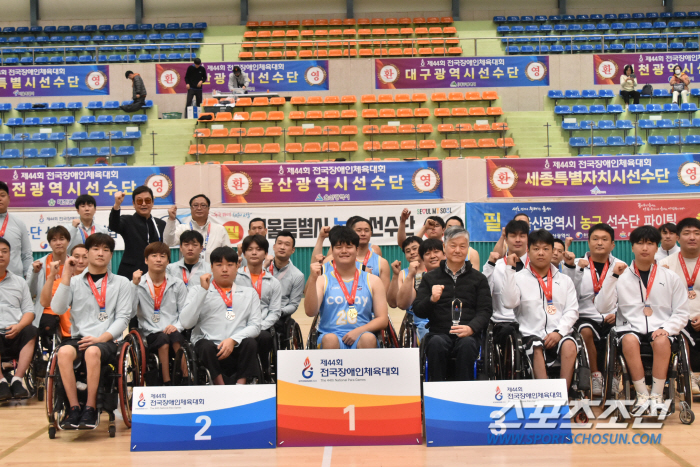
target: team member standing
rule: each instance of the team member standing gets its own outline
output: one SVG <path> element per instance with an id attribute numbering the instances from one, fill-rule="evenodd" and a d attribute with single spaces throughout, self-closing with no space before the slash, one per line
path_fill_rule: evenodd
<path id="1" fill-rule="evenodd" d="M 57 315 L 63 315 L 70 307 L 71 313 L 71 338 L 63 341 L 57 355 L 62 384 L 71 409 L 61 423 L 64 429 L 93 429 L 98 423 L 98 414 L 96 407 L 96 398 L 99 385 L 101 369 L 104 365 L 116 364 L 117 348 L 115 341 L 121 337 L 128 324 L 132 305 L 132 291 L 130 282 L 125 278 L 108 273 L 108 267 L 116 244 L 109 235 L 97 233 L 87 238 L 85 246 L 88 251 L 88 267 L 80 276 L 72 276 L 77 261 L 71 257 L 66 260 L 61 281 L 51 302 L 51 308 Z M 79 404 L 74 371 L 75 360 L 84 360 L 87 372 L 87 402 L 82 412 Z"/>
<path id="2" fill-rule="evenodd" d="M 673 223 L 666 223 L 659 227 L 659 230 L 661 234 L 661 248 L 659 248 L 655 256 L 655 261 L 660 261 L 673 255 L 679 252 L 680 248 L 677 244 L 679 238 L 677 226 Z"/>
<path id="3" fill-rule="evenodd" d="M 249 222 L 248 236 L 260 235 L 267 239 L 268 237 L 268 230 L 266 226 L 266 221 L 261 218 L 252 218 Z M 241 250 L 241 242 L 237 246 L 240 262 L 240 266 L 246 266 L 246 260 Z M 272 260 L 274 252 L 270 249 L 267 253 L 267 260 L 270 261 Z"/>
<path id="4" fill-rule="evenodd" d="M 385 328 L 388 324 L 388 312 L 385 289 L 381 280 L 376 276 L 358 268 L 356 259 L 360 241 L 356 232 L 347 227 L 335 226 L 330 232 L 331 251 L 334 259 L 325 269 L 319 261 L 311 264 L 304 305 L 307 316 L 312 317 L 320 314 L 318 327 L 319 337 L 318 347 L 326 349 L 339 349 L 373 348 L 377 347 L 377 338 L 375 333 Z"/>
<path id="5" fill-rule="evenodd" d="M 630 268 L 620 261 L 613 269 L 613 274 L 607 277 L 595 302 L 596 309 L 603 314 L 617 307 L 616 329 L 631 379 L 637 395 L 631 414 L 640 417 L 650 404 L 652 408 L 663 404 L 663 394 L 671 353 L 671 343 L 685 327 L 688 321 L 688 290 L 677 274 L 663 267 L 659 267 L 654 259 L 661 237 L 659 231 L 651 226 L 640 226 L 629 235 L 635 260 Z M 644 369 L 640 354 L 640 347 L 642 342 L 651 344 L 653 353 L 652 386 L 650 394 L 646 384 Z"/>
<path id="6" fill-rule="evenodd" d="M 165 243 L 157 242 L 148 245 L 144 251 L 145 261 L 149 269 L 144 275 L 140 270 L 134 271 L 133 282 L 135 286 L 132 315 L 138 316 L 138 329 L 143 333 L 146 340 L 148 352 L 157 353 L 161 366 L 163 385 L 170 385 L 170 350 L 176 353 L 184 342 L 184 338 L 181 333 L 184 329 L 179 320 L 180 314 L 187 298 L 187 286 L 177 277 L 166 273 L 170 255 L 170 249 Z"/>
<path id="7" fill-rule="evenodd" d="M 266 267 L 266 273 L 268 273 L 280 282 L 281 290 L 281 314 L 280 318 L 275 325 L 276 329 L 280 334 L 283 330 L 283 325 L 286 319 L 294 314 L 297 310 L 304 292 L 304 275 L 299 269 L 295 267 L 290 258 L 295 253 L 295 239 L 290 231 L 280 231 L 277 235 L 273 248 L 275 254 L 273 259 Z"/>
<path id="8" fill-rule="evenodd" d="M 249 287 L 237 287 L 235 283 L 238 265 L 237 251 L 230 247 L 221 247 L 211 252 L 212 274 L 205 274 L 200 277 L 200 284 L 189 291 L 185 306 L 180 315 L 180 322 L 186 329 L 193 328 L 191 339 L 195 347 L 195 352 L 210 373 L 214 384 L 246 384 L 250 378 L 260 378 L 257 358 L 257 344 L 255 338 L 259 335 L 262 318 L 260 311 L 260 301 L 255 290 Z"/>
<path id="9" fill-rule="evenodd" d="M 428 326 L 429 332 L 426 338 L 426 352 L 429 363 L 429 380 L 434 381 L 445 381 L 447 374 L 447 365 L 450 356 L 456 356 L 456 379 L 460 381 L 473 380 L 473 365 L 478 356 L 481 336 L 492 314 L 492 306 L 488 280 L 467 261 L 469 246 L 469 234 L 464 228 L 452 227 L 445 234 L 444 248 L 446 260 L 440 263 L 440 267 L 423 275 L 413 303 L 413 312 L 417 317 L 429 320 Z M 459 319 L 458 324 L 454 323 L 458 314 Z"/>
<path id="10" fill-rule="evenodd" d="M 204 240 L 201 234 L 195 230 L 186 230 L 179 236 L 180 246 L 180 260 L 167 266 L 167 272 L 173 276 L 180 278 L 189 289 L 194 287 L 200 285 L 199 279 L 202 275 L 211 273 L 211 269 L 209 263 L 202 260 L 202 245 Z"/>
<path id="11" fill-rule="evenodd" d="M 420 263 L 416 274 L 419 274 L 418 282 L 420 282 L 420 278 L 425 270 L 420 257 L 419 252 L 420 245 L 424 242 L 419 237 L 411 236 L 406 239 L 402 245 L 402 250 L 409 265 L 414 262 Z M 393 308 L 397 307 L 397 295 L 405 276 L 402 272 L 401 264 L 401 260 L 396 260 L 391 265 L 393 273 L 387 292 L 387 299 L 389 307 Z M 410 302 L 407 307 L 402 309 L 410 308 Z"/>
<path id="12" fill-rule="evenodd" d="M 509 336 L 513 336 L 518 327 L 516 318 L 512 308 L 506 307 L 503 303 L 506 270 L 510 268 L 507 262 L 507 258 L 501 258 L 497 252 L 492 252 L 484 268 L 483 274 L 487 277 L 492 296 L 493 314 L 490 320 L 494 323 L 493 334 L 495 343 L 503 348 Z M 510 254 L 515 254 L 517 258 L 515 266 L 517 272 L 526 267 L 529 263 L 527 252 L 529 226 L 523 220 L 512 220 L 505 226 L 505 243 Z"/>
<path id="13" fill-rule="evenodd" d="M 75 207 L 78 214 L 79 218 L 72 221 L 71 225 L 67 227 L 70 235 L 70 242 L 67 248 L 67 252 L 71 252 L 76 245 L 85 243 L 87 237 L 95 233 L 109 233 L 108 227 L 95 222 L 94 218 L 96 211 L 96 201 L 94 197 L 90 195 L 84 194 L 77 197 L 75 203 Z"/>
<path id="14" fill-rule="evenodd" d="M 143 80 L 140 75 L 131 71 L 125 72 L 126 79 L 132 80 L 132 97 L 133 103 L 131 104 L 120 106 L 120 109 L 125 112 L 135 112 L 141 109 L 145 105 L 147 93 Z"/>
<path id="15" fill-rule="evenodd" d="M 281 317 L 281 300 L 282 290 L 280 282 L 270 274 L 267 274 L 263 266 L 269 246 L 267 241 L 261 234 L 245 237 L 241 247 L 247 261 L 247 266 L 243 266 L 238 270 L 235 282 L 238 287 L 253 287 L 260 300 L 260 310 L 262 318 L 260 333 L 256 338 L 258 351 L 263 368 L 267 369 L 269 365 L 269 355 L 273 345 L 273 339 L 270 330 Z"/>
<path id="16" fill-rule="evenodd" d="M 578 303 L 575 286 L 572 280 L 558 271 L 551 263 L 554 240 L 552 234 L 543 229 L 529 233 L 528 240 L 528 249 L 529 265 L 516 273 L 517 254 L 513 253 L 508 256 L 508 263 L 510 267 L 506 269 L 505 282 L 502 296 L 504 306 L 513 309 L 527 354 L 532 360 L 535 379 L 548 379 L 547 368 L 560 360 L 560 377 L 566 380 L 567 389 L 570 388 L 577 354 L 577 345 L 571 334 L 574 325 L 578 318 Z"/>
<path id="17" fill-rule="evenodd" d="M 190 65 L 187 70 L 185 76 L 185 80 L 187 91 L 185 114 L 186 117 L 188 106 L 192 105 L 193 96 L 195 98 L 196 106 L 201 106 L 202 102 L 202 86 L 207 80 L 207 73 L 205 68 L 201 63 L 201 58 L 194 58 L 193 65 Z"/>
<path id="18" fill-rule="evenodd" d="M 608 310 L 597 311 L 595 304 L 596 298 L 601 289 L 606 277 L 620 260 L 611 255 L 615 246 L 614 237 L 614 230 L 608 224 L 600 223 L 590 227 L 588 233 L 588 242 L 589 250 L 583 258 L 576 259 L 574 253 L 569 251 L 565 253 L 565 266 L 562 272 L 573 280 L 577 293 L 579 317 L 573 328 L 580 333 L 586 347 L 592 378 L 592 396 L 602 396 L 603 376 L 599 369 L 599 363 L 603 365 L 604 349 L 603 344 L 606 340 L 609 333 L 615 323 L 617 308 L 614 306 Z M 601 358 L 597 358 L 599 346 L 601 351 Z"/>
<path id="19" fill-rule="evenodd" d="M 33 260 L 32 250 L 27 228 L 23 221 L 17 216 L 11 216 L 8 211 L 10 203 L 9 190 L 8 185 L 4 182 L 0 180 L 0 238 L 4 238 L 11 246 L 11 255 L 9 266 L 6 268 L 14 274 L 23 278 L 29 273 Z"/>
<path id="20" fill-rule="evenodd" d="M 0 237 L 0 356 L 12 356 L 17 358 L 17 366 L 10 384 L 0 372 L 0 402 L 15 397 L 28 397 L 28 392 L 23 386 L 22 381 L 34 355 L 37 330 L 32 324 L 35 316 L 29 288 L 22 276 L 17 275 L 8 269 L 11 259 L 11 246 L 8 240 Z"/>
<path id="21" fill-rule="evenodd" d="M 697 279 L 700 266 L 698 259 L 700 255 L 700 220 L 693 218 L 685 218 L 678 223 L 677 227 L 679 235 L 680 251 L 662 260 L 658 264 L 677 274 L 683 283 L 687 286 L 688 296 L 689 321 L 683 332 L 688 339 L 691 370 L 693 371 L 691 379 L 693 394 L 700 394 L 700 296 L 700 283 Z"/>
<path id="22" fill-rule="evenodd" d="M 180 242 L 180 237 L 182 233 L 188 230 L 193 230 L 199 232 L 202 236 L 204 240 L 202 247 L 202 260 L 208 263 L 210 252 L 219 247 L 226 246 L 230 246 L 230 239 L 224 226 L 214 222 L 209 218 L 210 202 L 209 198 L 203 194 L 199 194 L 190 199 L 189 204 L 191 211 L 191 221 L 187 223 L 179 223 L 177 220 L 177 206 L 172 206 L 168 211 L 169 216 L 166 222 L 163 234 L 164 242 L 172 247 L 177 246 Z"/>
<path id="23" fill-rule="evenodd" d="M 154 242 L 162 241 L 165 224 L 162 220 L 154 218 L 151 214 L 154 202 L 153 190 L 146 186 L 140 186 L 135 189 L 132 195 L 133 206 L 136 212 L 132 215 L 120 215 L 120 208 L 126 194 L 120 191 L 115 193 L 115 203 L 109 217 L 109 229 L 121 235 L 126 246 L 117 274 L 124 277 L 131 281 L 134 271 L 141 270 L 147 273 L 147 267 L 144 260 L 143 254 L 147 245 Z"/>
<path id="24" fill-rule="evenodd" d="M 564 254 L 567 249 L 565 243 L 560 239 L 555 237 L 554 241 L 554 245 L 552 259 L 552 264 L 562 273 L 562 263 L 564 259 Z"/>
<path id="25" fill-rule="evenodd" d="M 492 251 L 497 252 L 500 256 L 498 257 L 505 257 L 507 253 L 506 249 L 505 240 L 505 229 L 502 229 L 502 234 L 494 247 Z M 529 229 L 530 225 L 530 220 L 528 215 L 524 213 L 516 214 L 512 220 L 520 220 L 526 222 Z"/>

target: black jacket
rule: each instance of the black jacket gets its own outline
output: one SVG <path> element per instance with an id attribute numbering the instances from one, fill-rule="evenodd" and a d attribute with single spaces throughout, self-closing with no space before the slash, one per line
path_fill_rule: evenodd
<path id="1" fill-rule="evenodd" d="M 457 279 L 456 285 L 452 278 L 445 270 L 446 261 L 442 260 L 439 267 L 424 275 L 416 292 L 416 298 L 413 304 L 413 311 L 417 317 L 429 319 L 428 328 L 431 333 L 441 333 L 448 334 L 452 325 L 451 305 L 454 299 L 458 297 L 462 302 L 462 310 L 460 325 L 467 325 L 471 327 L 475 335 L 479 335 L 485 330 L 492 315 L 492 300 L 491 293 L 487 278 L 480 272 L 473 269 L 470 262 L 466 262 L 466 270 Z M 440 299 L 435 304 L 431 300 L 433 285 L 445 285 L 444 289 Z"/>
<path id="2" fill-rule="evenodd" d="M 138 94 L 140 98 L 144 98 L 147 94 L 147 92 L 143 81 L 140 75 L 136 74 L 134 77 L 132 87 L 132 100 L 136 100 Z"/>
<path id="3" fill-rule="evenodd" d="M 111 209 L 109 220 L 109 228 L 116 233 L 120 234 L 124 240 L 125 248 L 118 271 L 118 275 L 123 276 L 131 280 L 134 271 L 139 269 L 145 274 L 148 269 L 145 263 L 144 254 L 145 249 L 148 244 L 162 240 L 165 227 L 165 221 L 151 217 L 148 220 L 141 216 L 136 214 L 130 215 L 121 215 L 120 210 Z M 151 219 L 155 219 L 158 229 L 156 233 L 156 227 Z"/>
<path id="4" fill-rule="evenodd" d="M 190 89 L 203 89 L 200 87 L 198 88 L 197 84 L 201 81 L 203 87 L 203 83 L 207 81 L 207 73 L 205 68 L 202 64 L 198 68 L 193 65 L 190 65 L 187 70 L 185 77 L 185 83 L 190 85 Z"/>

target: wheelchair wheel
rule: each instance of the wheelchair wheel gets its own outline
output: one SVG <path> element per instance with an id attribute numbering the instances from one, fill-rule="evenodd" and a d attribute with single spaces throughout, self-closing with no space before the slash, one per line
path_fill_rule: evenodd
<path id="1" fill-rule="evenodd" d="M 603 384 L 603 404 L 608 400 L 616 399 L 619 392 L 619 382 L 620 384 L 622 374 L 618 359 L 617 338 L 615 331 L 613 329 L 608 335 L 606 341 L 606 349 L 604 373 Z M 618 387 L 614 387 L 616 382 Z"/>
<path id="2" fill-rule="evenodd" d="M 681 420 L 683 416 L 684 409 L 688 411 L 692 414 L 691 410 L 693 397 L 692 396 L 690 360 L 687 349 L 686 342 L 686 338 L 681 332 L 678 341 L 677 381 L 676 382 L 677 392 L 681 401 L 682 401 L 686 404 L 681 406 Z M 692 418 L 694 419 L 694 414 Z"/>
<path id="3" fill-rule="evenodd" d="M 592 400 L 592 375 L 590 369 L 590 363 L 587 350 L 580 334 L 575 332 L 574 337 L 579 348 L 580 349 L 576 358 L 576 362 L 572 382 L 575 381 L 578 398 Z"/>
<path id="4" fill-rule="evenodd" d="M 193 386 L 198 384 L 198 367 L 195 353 L 190 342 L 186 342 L 176 353 L 172 369 L 171 381 L 174 386 Z"/>
<path id="5" fill-rule="evenodd" d="M 314 350 L 318 348 L 318 327 L 319 315 L 317 314 L 314 318 L 312 323 L 310 329 L 307 341 L 306 348 L 308 350 Z"/>
<path id="6" fill-rule="evenodd" d="M 291 332 L 291 339 L 289 345 L 291 350 L 299 350 L 304 349 L 304 345 L 303 338 L 299 324 L 293 320 L 293 324 L 291 325 L 289 329 Z"/>
<path id="7" fill-rule="evenodd" d="M 124 341 L 121 345 L 119 354 L 117 371 L 119 372 L 118 379 L 118 395 L 120 408 L 125 425 L 129 428 L 131 427 L 131 414 L 134 388 L 140 385 L 142 373 L 139 368 L 139 360 L 136 351 L 135 345 L 130 341 Z"/>
<path id="8" fill-rule="evenodd" d="M 66 408 L 65 399 L 60 386 L 60 377 L 57 359 L 57 350 L 53 350 L 49 360 L 49 367 L 46 382 L 46 411 L 49 424 L 49 435 L 50 439 L 54 439 L 56 430 L 59 429 L 59 423 L 66 414 Z"/>
<path id="9" fill-rule="evenodd" d="M 398 337 L 397 336 L 390 317 L 389 316 L 389 321 L 386 329 L 382 333 L 384 348 L 400 348 Z"/>
<path id="10" fill-rule="evenodd" d="M 276 333 L 273 326 L 270 330 L 272 334 L 273 340 L 273 344 L 270 350 L 268 357 L 269 366 L 266 373 L 262 373 L 263 377 L 261 382 L 266 383 L 275 384 L 277 379 L 277 356 L 278 348 L 280 340 L 280 336 Z M 262 362 L 261 367 L 262 369 Z"/>
<path id="11" fill-rule="evenodd" d="M 144 387 L 145 383 L 145 373 L 147 369 L 147 355 L 146 350 L 141 334 L 138 330 L 132 330 L 129 334 L 128 338 L 130 338 L 136 356 L 136 360 L 139 364 L 140 371 L 139 380 L 139 385 Z"/>

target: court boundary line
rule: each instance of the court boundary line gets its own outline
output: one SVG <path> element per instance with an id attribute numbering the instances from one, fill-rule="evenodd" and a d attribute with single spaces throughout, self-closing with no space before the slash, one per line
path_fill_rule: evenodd
<path id="1" fill-rule="evenodd" d="M 8 456 L 27 444 L 40 436 L 41 434 L 46 433 L 46 427 L 42 427 L 22 440 L 19 441 L 13 445 L 9 447 L 0 453 L 0 460 L 1 460 Z"/>
<path id="2" fill-rule="evenodd" d="M 660 444 L 654 444 L 654 447 L 670 459 L 683 467 L 693 467 L 693 464 L 690 463 L 670 449 Z"/>
<path id="3" fill-rule="evenodd" d="M 333 447 L 331 446 L 325 446 L 324 449 L 321 467 L 331 467 L 332 453 Z"/>

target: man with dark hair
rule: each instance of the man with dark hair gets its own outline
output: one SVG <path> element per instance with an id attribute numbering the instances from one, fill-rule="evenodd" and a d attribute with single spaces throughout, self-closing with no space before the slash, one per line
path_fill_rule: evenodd
<path id="1" fill-rule="evenodd" d="M 202 102 L 202 86 L 207 80 L 207 73 L 205 68 L 201 63 L 201 58 L 194 58 L 193 63 L 187 69 L 184 80 L 186 84 L 187 91 L 185 117 L 186 119 L 187 107 L 192 105 L 192 101 L 194 96 L 196 106 L 201 106 Z"/>
<path id="2" fill-rule="evenodd" d="M 70 309 L 71 313 L 71 333 L 73 337 L 62 342 L 57 354 L 60 376 L 70 408 L 65 418 L 60 423 L 64 429 L 91 429 L 97 426 L 98 420 L 96 401 L 100 378 L 101 368 L 106 365 L 116 365 L 117 347 L 115 341 L 121 337 L 128 324 L 132 306 L 132 290 L 130 281 L 123 277 L 109 274 L 108 269 L 115 245 L 114 241 L 108 234 L 96 233 L 87 238 L 85 246 L 88 251 L 88 267 L 81 275 L 73 276 L 77 261 L 72 257 L 67 258 L 60 284 L 51 302 L 51 309 L 60 316 Z M 87 399 L 84 409 L 81 409 L 78 398 L 74 368 L 77 359 L 84 360 L 87 373 Z"/>
<path id="3" fill-rule="evenodd" d="M 226 228 L 222 225 L 213 221 L 209 216 L 210 204 L 209 198 L 203 194 L 199 194 L 192 197 L 189 202 L 191 220 L 188 222 L 180 223 L 177 218 L 177 206 L 170 207 L 168 211 L 168 217 L 163 235 L 164 242 L 172 247 L 176 246 L 180 244 L 180 237 L 182 233 L 188 230 L 194 230 L 200 233 L 204 240 L 202 247 L 202 261 L 209 262 L 209 258 L 210 252 L 219 247 L 232 245 Z"/>
<path id="4" fill-rule="evenodd" d="M 420 278 L 425 270 L 422 264 L 422 261 L 418 253 L 420 246 L 423 242 L 421 238 L 414 236 L 410 236 L 401 245 L 402 250 L 409 265 L 414 262 L 419 262 L 416 266 L 418 268 L 415 273 L 418 275 L 418 282 L 420 282 Z M 402 283 L 404 279 L 402 272 L 402 260 L 396 260 L 391 265 L 393 273 L 387 292 L 387 299 L 389 307 L 393 308 L 397 307 L 397 295 Z M 410 307 L 411 301 L 407 306 L 401 308 L 405 310 Z M 409 272 L 407 267 L 406 272 Z"/>
<path id="5" fill-rule="evenodd" d="M 23 386 L 22 381 L 34 355 L 37 330 L 32 324 L 35 316 L 29 288 L 22 276 L 17 275 L 8 269 L 11 257 L 11 245 L 7 239 L 0 237 L 0 331 L 0 357 L 12 357 L 18 360 L 12 381 L 8 383 L 3 373 L 0 371 L 0 401 L 4 401 L 13 397 L 19 398 L 28 397 L 29 393 Z"/>
<path id="6" fill-rule="evenodd" d="M 643 415 L 649 408 L 654 409 L 663 405 L 663 395 L 671 353 L 671 343 L 686 326 L 689 318 L 687 288 L 678 275 L 668 269 L 658 266 L 654 258 L 661 240 L 661 233 L 652 226 L 641 226 L 631 232 L 630 239 L 634 260 L 630 268 L 622 262 L 618 262 L 606 278 L 602 288 L 595 301 L 596 309 L 601 313 L 607 313 L 612 309 L 617 308 L 616 329 L 631 380 L 636 393 L 636 401 L 629 414 L 637 417 Z M 653 354 L 652 385 L 650 393 L 645 380 L 645 372 L 640 353 L 641 342 L 651 344 Z"/>
<path id="7" fill-rule="evenodd" d="M 233 92 L 237 89 L 245 89 L 248 85 L 250 81 L 246 73 L 242 71 L 240 67 L 236 65 L 233 69 L 233 72 L 229 75 L 228 84 L 229 91 Z"/>
<path id="8" fill-rule="evenodd" d="M 170 386 L 170 350 L 176 353 L 185 341 L 182 333 L 185 329 L 180 322 L 179 317 L 187 298 L 187 287 L 179 278 L 166 273 L 170 257 L 170 249 L 165 243 L 155 242 L 148 245 L 144 252 L 145 261 L 149 268 L 148 272 L 144 274 L 139 270 L 135 271 L 132 281 L 134 285 L 132 319 L 135 315 L 138 319 L 138 328 L 146 339 L 147 351 L 151 353 L 157 353 L 161 368 L 163 385 Z"/>
<path id="9" fill-rule="evenodd" d="M 219 247 L 210 254 L 212 274 L 205 274 L 200 277 L 200 284 L 189 291 L 185 306 L 180 315 L 180 321 L 186 329 L 194 328 L 191 339 L 198 357 L 209 371 L 214 384 L 246 384 L 251 378 L 260 378 L 256 338 L 260 332 L 262 318 L 258 293 L 251 287 L 237 287 L 235 283 L 238 265 L 238 256 L 236 250 L 230 247 Z"/>
<path id="10" fill-rule="evenodd" d="M 573 328 L 580 333 L 586 347 L 592 376 L 592 396 L 602 396 L 603 384 L 603 374 L 598 370 L 604 366 L 605 348 L 607 336 L 615 323 L 617 307 L 602 311 L 597 310 L 594 302 L 608 274 L 612 274 L 612 270 L 620 260 L 611 255 L 615 245 L 613 228 L 604 222 L 590 226 L 588 233 L 588 241 L 589 251 L 581 258 L 576 259 L 574 253 L 570 251 L 564 253 L 565 262 L 562 272 L 574 281 L 577 293 L 579 317 Z M 615 392 L 618 386 L 613 384 Z"/>
<path id="11" fill-rule="evenodd" d="M 284 230 L 278 233 L 275 242 L 273 246 L 274 256 L 273 260 L 266 266 L 266 273 L 268 273 L 279 281 L 281 286 L 281 316 L 276 325 L 276 329 L 279 333 L 283 332 L 283 325 L 286 319 L 294 314 L 297 310 L 304 292 L 304 284 L 305 280 L 304 275 L 292 262 L 290 258 L 295 253 L 295 239 L 292 232 Z"/>
<path id="12" fill-rule="evenodd" d="M 266 226 L 266 221 L 262 218 L 252 218 L 249 222 L 248 236 L 260 235 L 267 239 L 268 234 L 268 230 Z M 242 242 L 237 245 L 240 262 L 240 266 L 242 267 L 247 265 L 247 261 L 242 252 L 241 248 Z M 270 249 L 267 253 L 266 259 L 271 262 L 274 252 Z"/>
<path id="13" fill-rule="evenodd" d="M 659 227 L 659 230 L 661 234 L 661 246 L 658 250 L 655 256 L 655 261 L 661 261 L 661 260 L 679 252 L 680 248 L 677 244 L 679 236 L 679 231 L 674 223 L 666 223 Z"/>
<path id="14" fill-rule="evenodd" d="M 125 112 L 135 112 L 141 109 L 145 105 L 147 93 L 144 83 L 140 75 L 131 71 L 126 71 L 125 73 L 126 79 L 132 80 L 132 97 L 133 103 L 131 104 L 120 106 L 120 109 Z"/>
<path id="15" fill-rule="evenodd" d="M 326 264 L 325 269 L 321 262 L 312 262 L 306 288 L 308 292 L 305 297 L 305 314 L 310 317 L 319 316 L 317 347 L 327 349 L 377 348 L 377 340 L 376 333 L 388 326 L 388 310 L 384 285 L 379 277 L 358 268 L 356 258 L 360 240 L 358 234 L 349 227 L 335 226 L 329 232 L 333 261 Z"/>
<path id="16" fill-rule="evenodd" d="M 8 209 L 10 203 L 9 190 L 8 185 L 4 182 L 0 180 L 0 237 L 8 241 L 11 246 L 11 256 L 9 266 L 6 268 L 14 274 L 23 278 L 27 276 L 31 267 L 33 260 L 32 250 L 27 228 L 23 221 L 17 216 L 10 216 Z"/>
<path id="17" fill-rule="evenodd" d="M 700 281 L 697 280 L 700 269 L 700 228 L 700 220 L 690 217 L 681 220 L 677 225 L 680 247 L 680 251 L 665 258 L 659 262 L 659 266 L 666 268 L 678 275 L 682 283 L 686 285 L 688 293 L 689 322 L 683 331 L 687 339 L 692 374 L 691 379 L 693 395 L 700 394 L 700 296 Z"/>
<path id="18" fill-rule="evenodd" d="M 468 381 L 473 379 L 473 366 L 478 356 L 482 332 L 486 329 L 492 314 L 492 300 L 487 278 L 481 273 L 473 268 L 467 257 L 469 249 L 469 234 L 465 229 L 458 227 L 451 227 L 445 234 L 444 250 L 446 259 L 440 263 L 440 267 L 423 275 L 412 306 L 415 316 L 429 320 L 428 326 L 429 332 L 425 339 L 425 345 L 431 381 L 445 381 L 447 374 L 447 364 L 451 356 L 456 357 L 455 375 L 458 381 Z"/>
<path id="19" fill-rule="evenodd" d="M 548 379 L 547 368 L 560 360 L 560 377 L 566 380 L 567 388 L 570 388 L 577 354 L 577 345 L 571 334 L 574 325 L 578 317 L 578 302 L 573 281 L 561 273 L 551 264 L 552 248 L 554 244 L 554 237 L 547 230 L 541 229 L 528 234 L 528 252 L 529 264 L 517 273 L 516 264 L 518 257 L 516 253 L 509 254 L 503 291 L 503 303 L 505 307 L 513 309 L 526 350 L 532 361 L 535 379 Z"/>
<path id="20" fill-rule="evenodd" d="M 506 249 L 505 240 L 505 227 L 502 231 L 501 236 L 494 247 L 492 251 L 498 253 L 501 257 L 505 257 L 506 253 L 507 253 Z M 524 213 L 519 213 L 514 216 L 512 220 L 514 221 L 518 220 L 523 221 L 528 225 L 528 230 L 530 227 L 530 220 L 528 215 Z"/>
<path id="21" fill-rule="evenodd" d="M 247 236 L 243 241 L 241 249 L 247 261 L 247 266 L 243 266 L 238 270 L 235 282 L 237 286 L 254 288 L 260 301 L 262 320 L 260 334 L 256 337 L 258 351 L 263 368 L 267 370 L 269 363 L 269 355 L 273 345 L 273 341 L 270 329 L 281 318 L 281 302 L 282 288 L 278 279 L 271 274 L 267 274 L 263 266 L 269 247 L 267 240 L 261 235 Z M 266 379 L 270 376 L 266 374 Z"/>
<path id="22" fill-rule="evenodd" d="M 75 207 L 79 217 L 73 220 L 68 228 L 70 236 L 70 242 L 68 246 L 68 252 L 72 251 L 75 246 L 79 244 L 83 244 L 90 235 L 96 233 L 109 233 L 108 227 L 94 222 L 94 218 L 96 211 L 97 203 L 94 197 L 86 194 L 82 194 L 76 198 Z"/>
<path id="23" fill-rule="evenodd" d="M 424 243 L 418 236 L 413 236 L 407 238 L 403 243 L 403 251 L 409 266 L 404 269 L 400 268 L 401 264 L 398 260 L 391 265 L 394 272 L 390 286 L 390 292 L 393 296 L 392 299 L 388 299 L 390 306 L 397 307 L 406 311 L 416 327 L 419 341 L 423 339 L 429 330 L 426 327 L 428 323 L 428 319 L 416 317 L 413 311 L 412 304 L 415 299 L 416 291 L 422 280 L 423 275 L 434 268 L 427 269 L 420 254 L 421 249 Z M 425 242 L 440 242 L 437 240 L 429 239 Z M 394 305 L 391 304 L 393 299 Z"/>
<path id="24" fill-rule="evenodd" d="M 201 234 L 195 230 L 185 230 L 180 236 L 180 260 L 167 266 L 167 271 L 170 275 L 180 278 L 190 290 L 200 284 L 199 279 L 202 275 L 211 273 L 211 269 L 209 263 L 201 260 L 202 245 L 204 240 Z"/>
<path id="25" fill-rule="evenodd" d="M 445 223 L 445 227 L 446 229 L 454 226 L 464 228 L 465 226 L 463 220 L 458 216 L 453 216 L 449 218 L 448 218 L 446 222 Z"/>
<path id="26" fill-rule="evenodd" d="M 554 242 L 552 260 L 552 264 L 562 273 L 562 263 L 564 259 L 564 254 L 567 249 L 564 241 L 558 238 L 554 238 Z"/>
<path id="27" fill-rule="evenodd" d="M 51 249 L 51 253 L 33 262 L 27 280 L 31 296 L 35 301 L 34 314 L 35 312 L 34 326 L 38 328 L 39 332 L 39 336 L 43 339 L 51 339 L 58 329 L 60 322 L 60 317 L 53 312 L 50 308 L 46 308 L 41 305 L 40 295 L 47 280 L 51 273 L 51 264 L 58 261 L 59 267 L 59 276 L 62 272 L 64 263 L 68 255 L 67 248 L 71 240 L 71 236 L 66 228 L 62 226 L 56 226 L 48 229 L 47 234 L 47 240 Z"/>
<path id="28" fill-rule="evenodd" d="M 165 227 L 165 222 L 150 215 L 154 204 L 154 196 L 152 190 L 146 186 L 139 186 L 133 192 L 132 199 L 135 215 L 121 215 L 120 209 L 126 193 L 119 191 L 115 193 L 115 203 L 110 213 L 109 222 L 109 228 L 116 233 L 121 235 L 126 246 L 117 273 L 131 281 L 135 270 L 140 270 L 146 273 L 148 269 L 145 263 L 143 254 L 147 245 L 153 242 L 162 241 Z"/>

